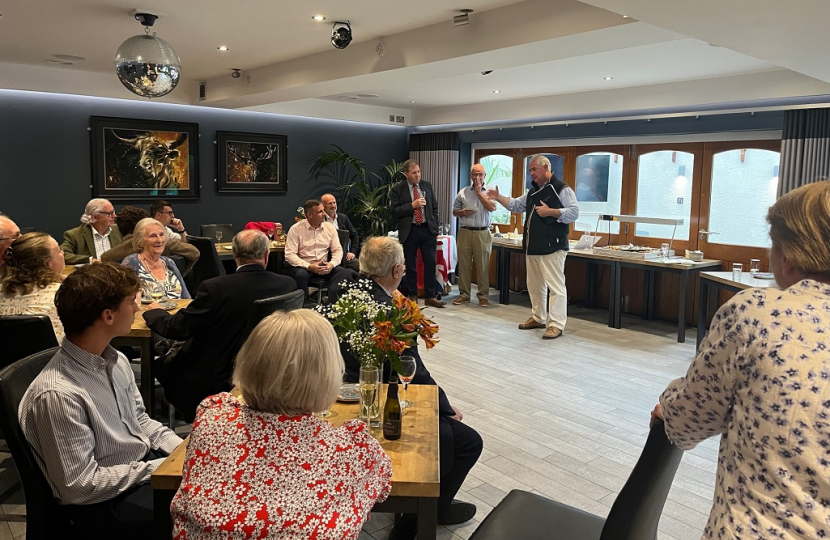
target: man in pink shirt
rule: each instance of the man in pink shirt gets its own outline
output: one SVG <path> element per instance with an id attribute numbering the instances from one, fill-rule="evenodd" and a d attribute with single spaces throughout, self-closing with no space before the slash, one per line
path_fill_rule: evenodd
<path id="1" fill-rule="evenodd" d="M 325 278 L 329 281 L 338 281 L 345 270 L 340 264 L 343 256 L 343 252 L 339 239 L 336 227 L 332 224 L 326 221 L 324 208 L 322 202 L 312 198 L 303 205 L 306 219 L 297 223 L 291 227 L 287 235 L 285 249 L 285 259 L 287 263 L 287 274 L 294 278 L 299 288 L 308 292 L 308 284 L 310 277 L 314 275 Z"/>

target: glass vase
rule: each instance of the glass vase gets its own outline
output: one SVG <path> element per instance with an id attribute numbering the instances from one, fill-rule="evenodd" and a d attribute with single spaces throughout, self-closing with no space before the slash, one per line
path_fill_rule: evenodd
<path id="1" fill-rule="evenodd" d="M 360 398 L 360 419 L 367 423 L 371 427 L 380 427 L 380 398 L 381 390 L 380 371 L 377 367 L 361 366 L 359 376 Z"/>

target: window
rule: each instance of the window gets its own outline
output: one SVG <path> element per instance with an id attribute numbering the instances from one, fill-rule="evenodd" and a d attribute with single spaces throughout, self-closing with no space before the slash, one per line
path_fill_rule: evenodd
<path id="1" fill-rule="evenodd" d="M 673 236 L 675 240 L 689 241 L 690 222 L 693 199 L 692 194 L 695 157 L 693 153 L 674 150 L 660 150 L 640 155 L 638 161 L 636 215 L 642 217 L 684 219 L 684 223 L 675 228 L 670 225 L 636 224 L 635 236 L 653 237 L 667 239 Z"/>
<path id="2" fill-rule="evenodd" d="M 580 209 L 579 230 L 589 229 L 592 231 L 600 229 L 607 232 L 610 223 L 611 234 L 619 234 L 620 223 L 616 222 L 608 222 L 598 225 L 598 216 L 602 214 L 621 214 L 621 208 L 624 161 L 623 156 L 615 153 L 598 151 L 579 155 L 576 160 L 576 170 L 575 191 Z"/>
<path id="3" fill-rule="evenodd" d="M 485 184 L 489 190 L 498 187 L 499 193 L 513 197 L 518 195 L 512 193 L 513 165 L 513 156 L 498 154 L 493 154 L 480 158 L 480 164 L 485 168 Z M 510 213 L 502 206 L 497 204 L 496 209 L 491 216 L 492 223 L 497 224 L 508 224 L 510 221 Z"/>
<path id="4" fill-rule="evenodd" d="M 709 214 L 709 230 L 719 234 L 709 236 L 708 243 L 768 248 L 770 244 L 766 215 L 769 208 L 776 200 L 778 183 L 779 152 L 751 148 L 731 150 L 717 153 L 712 156 L 711 191 Z M 735 193 L 740 193 L 740 212 L 735 211 Z"/>

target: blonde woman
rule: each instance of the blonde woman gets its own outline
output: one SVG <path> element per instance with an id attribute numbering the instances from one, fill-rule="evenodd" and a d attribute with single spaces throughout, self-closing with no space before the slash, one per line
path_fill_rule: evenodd
<path id="1" fill-rule="evenodd" d="M 779 539 L 830 538 L 830 324 L 830 182 L 822 181 L 799 188 L 781 197 L 768 211 L 771 241 L 770 261 L 779 289 L 750 289 L 738 293 L 718 311 L 696 357 L 685 376 L 669 383 L 652 415 L 664 420 L 667 438 L 685 450 L 710 437 L 721 436 L 714 501 L 703 538 Z"/>
<path id="2" fill-rule="evenodd" d="M 31 232 L 18 237 L 2 255 L 4 263 L 0 268 L 0 315 L 49 315 L 57 339 L 60 344 L 64 337 L 64 330 L 57 313 L 54 302 L 54 297 L 62 281 L 62 273 L 65 267 L 64 254 L 55 239 L 43 232 Z"/>
<path id="3" fill-rule="evenodd" d="M 129 266 L 136 270 L 142 283 L 155 281 L 163 286 L 168 298 L 175 299 L 183 298 L 190 299 L 191 297 L 186 287 L 182 276 L 172 259 L 162 255 L 165 249 L 166 241 L 164 226 L 158 221 L 152 218 L 144 218 L 137 223 L 132 238 L 134 253 L 123 259 L 122 265 Z"/>
<path id="4" fill-rule="evenodd" d="M 207 398 L 199 406 L 187 450 L 181 486 L 172 503 L 175 539 L 314 538 L 321 540 L 357 539 L 363 524 L 375 503 L 386 499 L 391 489 L 391 461 L 360 420 L 348 420 L 339 429 L 311 414 L 328 409 L 336 398 L 344 369 L 335 332 L 326 319 L 311 310 L 274 313 L 258 325 L 237 355 L 233 380 L 243 399 L 224 393 Z"/>

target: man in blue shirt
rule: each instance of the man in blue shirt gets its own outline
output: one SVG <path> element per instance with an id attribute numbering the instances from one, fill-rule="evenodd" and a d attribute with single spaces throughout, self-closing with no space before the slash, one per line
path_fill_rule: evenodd
<path id="1" fill-rule="evenodd" d="M 469 302 L 471 297 L 471 278 L 473 264 L 476 268 L 478 289 L 477 294 L 480 307 L 489 307 L 489 264 L 492 246 L 492 238 L 489 231 L 491 213 L 495 208 L 495 203 L 488 198 L 484 186 L 485 170 L 481 164 L 475 164 L 470 171 L 471 185 L 462 189 L 458 194 L 453 204 L 453 216 L 460 218 L 460 227 L 457 237 L 459 259 L 458 264 L 458 277 L 459 295 L 452 303 L 457 305 Z"/>

